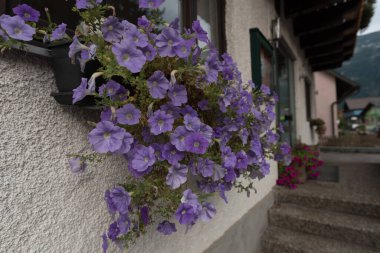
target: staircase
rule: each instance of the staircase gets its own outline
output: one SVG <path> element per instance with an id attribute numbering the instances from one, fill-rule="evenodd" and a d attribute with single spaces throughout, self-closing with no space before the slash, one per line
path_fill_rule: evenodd
<path id="1" fill-rule="evenodd" d="M 337 188 L 337 184 L 324 182 L 309 182 L 295 190 L 290 190 L 283 187 L 275 187 L 276 200 L 275 205 L 269 210 L 269 225 L 262 238 L 262 253 L 371 253 L 380 252 L 380 195 L 363 195 L 344 192 Z"/>

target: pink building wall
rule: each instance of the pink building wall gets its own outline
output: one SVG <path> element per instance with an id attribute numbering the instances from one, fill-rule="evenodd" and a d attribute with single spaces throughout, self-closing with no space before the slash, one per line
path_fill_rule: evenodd
<path id="1" fill-rule="evenodd" d="M 326 124 L 326 132 L 325 136 L 333 136 L 332 115 L 331 109 L 331 105 L 337 100 L 336 87 L 336 82 L 335 77 L 330 74 L 326 72 L 315 72 L 314 75 L 316 97 L 316 117 L 324 120 Z M 334 107 L 334 116 L 335 122 L 334 126 L 335 130 L 335 136 L 338 136 L 337 109 L 335 104 Z"/>

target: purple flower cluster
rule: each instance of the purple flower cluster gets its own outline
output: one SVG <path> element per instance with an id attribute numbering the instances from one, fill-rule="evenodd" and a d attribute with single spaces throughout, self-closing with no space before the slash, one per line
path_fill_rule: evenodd
<path id="1" fill-rule="evenodd" d="M 1 37 L 5 40 L 9 38 L 22 41 L 31 41 L 33 38 L 33 36 L 36 32 L 35 28 L 31 27 L 30 25 L 26 24 L 24 19 L 21 17 L 17 15 L 12 17 L 7 15 L 3 15 L 1 16 L 0 17 L 0 29 L 2 33 Z"/>
<path id="2" fill-rule="evenodd" d="M 144 231 L 158 211 L 164 214 L 156 230 L 167 236 L 177 231 L 176 225 L 180 224 L 190 228 L 199 221 L 209 222 L 216 214 L 216 207 L 207 201 L 208 195 L 219 195 L 227 204 L 227 192 L 239 185 L 237 179 L 261 178 L 270 173 L 269 157 L 278 160 L 289 160 L 291 150 L 288 144 L 278 144 L 280 136 L 276 129 L 271 128 L 275 119 L 275 95 L 268 86 L 262 85 L 259 89 L 251 82 L 243 84 L 241 74 L 231 56 L 225 53 L 221 57 L 198 20 L 182 34 L 179 19 L 167 24 L 141 16 L 135 25 L 114 15 L 106 17 L 101 16 L 111 6 L 102 6 L 102 0 L 76 0 L 76 7 L 83 15 L 94 15 L 96 22 L 82 22 L 77 29 L 70 45 L 68 55 L 73 62 L 79 62 L 82 72 L 88 71 L 85 65 L 89 62 L 102 65 L 90 78 L 82 78 L 78 87 L 73 90 L 72 103 L 76 104 L 88 95 L 95 96 L 102 107 L 100 118 L 88 135 L 88 141 L 96 154 L 118 155 L 125 159 L 125 168 L 130 174 L 126 183 L 107 190 L 104 197 L 113 220 L 103 237 L 103 251 L 107 250 L 109 240 L 119 244 L 126 238 L 132 237 Z M 28 5 L 22 4 L 13 9 L 15 16 L 0 15 L 0 43 L 6 41 L 29 41 L 33 39 L 40 13 Z M 87 163 L 96 160 L 91 156 L 72 155 L 68 163 L 74 173 L 83 173 L 87 168 Z M 45 35 L 47 41 L 55 41 L 70 38 L 66 32 L 67 24 L 51 25 Z M 159 9 L 164 0 L 139 0 L 139 8 Z"/>

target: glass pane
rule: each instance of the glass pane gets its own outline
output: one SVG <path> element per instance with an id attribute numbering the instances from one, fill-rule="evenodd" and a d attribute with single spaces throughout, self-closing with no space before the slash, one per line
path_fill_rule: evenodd
<path id="1" fill-rule="evenodd" d="M 214 44 L 218 48 L 220 44 L 218 31 L 219 31 L 219 25 L 218 15 L 217 0 L 197 0 L 197 19 L 200 20 L 200 23 L 203 29 L 207 32 L 210 39 Z M 206 43 L 200 42 L 200 46 L 204 46 L 205 44 Z"/>
<path id="2" fill-rule="evenodd" d="M 170 23 L 172 21 L 176 18 L 179 17 L 180 19 L 180 27 L 182 23 L 181 20 L 181 14 L 180 16 L 181 5 L 180 0 L 167 0 L 161 5 L 160 10 L 163 11 L 163 17 L 166 21 Z"/>
<path id="3" fill-rule="evenodd" d="M 289 73 L 290 69 L 289 64 L 289 59 L 285 57 L 282 54 L 278 54 L 277 60 L 278 68 L 278 82 L 279 102 L 278 106 L 280 115 L 280 121 L 284 128 L 284 132 L 281 137 L 282 140 L 291 143 L 291 137 L 292 127 L 290 101 L 290 84 Z"/>
<path id="4" fill-rule="evenodd" d="M 271 56 L 265 48 L 261 47 L 260 50 L 260 56 L 261 70 L 262 84 L 269 86 L 272 88 L 273 88 L 273 84 L 272 67 L 272 63 Z"/>
<path id="5" fill-rule="evenodd" d="M 63 22 L 67 24 L 69 28 L 75 28 L 79 21 L 79 17 L 76 13 L 72 12 L 72 8 L 75 4 L 75 0 L 12 0 L 8 0 L 7 5 L 7 13 L 13 15 L 12 8 L 20 4 L 25 3 L 30 5 L 41 12 L 41 20 L 47 20 L 44 9 L 46 7 L 48 7 L 53 21 L 54 22 L 59 24 Z M 118 18 L 127 18 L 131 22 L 137 24 L 137 18 L 145 14 L 144 10 L 138 8 L 138 0 L 104 0 L 103 2 L 111 5 L 115 7 Z"/>

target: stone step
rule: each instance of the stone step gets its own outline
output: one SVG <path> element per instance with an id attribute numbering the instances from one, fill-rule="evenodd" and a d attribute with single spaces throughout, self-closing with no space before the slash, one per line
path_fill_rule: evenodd
<path id="1" fill-rule="evenodd" d="M 366 217 L 329 211 L 307 208 L 290 204 L 276 204 L 269 212 L 269 224 L 275 226 L 300 232 L 312 234 L 334 239 L 347 242 L 354 243 L 374 248 L 380 249 L 380 220 Z"/>
<path id="2" fill-rule="evenodd" d="M 378 218 L 380 219 L 380 193 L 378 197 L 360 194 L 344 193 L 334 188 L 333 184 L 309 183 L 305 185 L 301 185 L 295 190 L 291 190 L 284 187 L 275 187 L 276 203 L 286 203 L 295 204 L 306 207 L 334 211 L 371 217 Z"/>
<path id="3" fill-rule="evenodd" d="M 302 233 L 270 226 L 263 235 L 261 243 L 263 253 L 374 253 L 379 252 L 369 248 L 354 244 L 326 238 L 314 235 Z"/>

